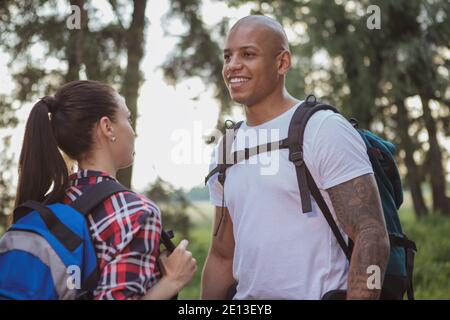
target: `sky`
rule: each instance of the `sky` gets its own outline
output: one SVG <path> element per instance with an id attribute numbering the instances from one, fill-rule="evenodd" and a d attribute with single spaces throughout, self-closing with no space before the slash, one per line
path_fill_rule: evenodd
<path id="1" fill-rule="evenodd" d="M 173 49 L 177 41 L 176 37 L 164 35 L 163 25 L 167 22 L 163 19 L 169 8 L 169 0 L 149 0 L 147 7 L 146 16 L 149 21 L 146 32 L 146 53 L 141 65 L 145 80 L 140 89 L 140 95 L 138 100 L 137 137 L 135 144 L 135 158 L 132 182 L 134 189 L 141 191 L 148 187 L 158 176 L 174 185 L 186 189 L 203 184 L 204 178 L 207 174 L 211 147 L 203 143 L 203 137 L 214 129 L 219 112 L 219 104 L 213 97 L 212 88 L 206 87 L 201 78 L 196 78 L 181 82 L 174 87 L 166 83 L 163 78 L 163 73 L 160 67 Z M 203 3 L 202 12 L 206 25 L 212 25 L 217 23 L 225 16 L 229 17 L 231 23 L 250 13 L 251 6 L 243 6 L 238 9 L 232 9 L 222 2 L 208 0 Z M 0 137 L 13 132 L 12 151 L 17 162 L 23 137 L 25 122 L 32 106 L 29 102 L 17 112 L 21 124 L 13 130 L 2 130 Z M 0 52 L 0 93 L 10 93 L 13 87 L 7 66 L 8 56 Z M 99 7 L 101 19 L 111 19 L 112 15 L 106 0 L 96 0 L 95 5 Z M 168 26 L 171 33 L 176 35 L 185 29 L 180 22 L 175 21 Z M 242 112 L 238 112 L 232 116 L 239 120 L 243 118 Z M 191 99 L 197 96 L 201 98 L 195 101 Z M 17 176 L 13 176 L 13 182 L 17 182 Z"/>

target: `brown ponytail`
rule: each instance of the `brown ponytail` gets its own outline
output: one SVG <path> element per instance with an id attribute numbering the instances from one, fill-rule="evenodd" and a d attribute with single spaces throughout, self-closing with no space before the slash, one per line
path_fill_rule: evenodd
<path id="1" fill-rule="evenodd" d="M 19 178 L 18 189 L 16 199 L 16 206 L 27 200 L 44 201 L 44 197 L 47 192 L 53 183 L 52 191 L 49 195 L 46 202 L 50 203 L 58 201 L 62 196 L 68 185 L 68 170 L 64 160 L 59 150 L 52 128 L 49 117 L 49 112 L 54 106 L 54 98 L 50 97 L 45 97 L 35 104 L 31 112 L 26 125 L 25 134 L 19 162 Z"/>

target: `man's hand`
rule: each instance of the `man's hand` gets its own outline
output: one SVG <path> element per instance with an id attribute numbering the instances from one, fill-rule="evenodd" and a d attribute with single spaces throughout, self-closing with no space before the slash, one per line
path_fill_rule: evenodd
<path id="1" fill-rule="evenodd" d="M 331 188 L 327 190 L 330 196 L 339 224 L 349 237 L 354 241 L 354 245 L 348 278 L 348 284 L 347 299 L 378 299 L 382 289 L 370 289 L 366 283 L 371 273 L 367 271 L 369 266 L 378 266 L 381 271 L 381 277 L 380 282 L 382 285 L 390 250 L 389 239 L 385 223 L 384 216 L 377 186 L 376 181 L 373 174 L 368 174 L 356 178 Z"/>

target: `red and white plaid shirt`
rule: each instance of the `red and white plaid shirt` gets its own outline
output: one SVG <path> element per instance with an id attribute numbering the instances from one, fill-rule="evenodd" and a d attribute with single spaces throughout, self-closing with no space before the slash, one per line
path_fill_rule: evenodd
<path id="1" fill-rule="evenodd" d="M 100 279 L 97 287 L 94 291 L 94 299 L 108 300 L 140 299 L 159 279 L 161 275 L 157 262 L 158 257 L 161 231 L 161 217 L 159 209 L 154 203 L 142 195 L 129 191 L 117 193 L 107 199 L 88 216 L 88 225 L 97 256 L 100 275 Z M 86 186 L 98 183 L 104 180 L 115 179 L 102 171 L 82 170 L 70 176 L 71 182 L 71 187 L 67 189 L 64 204 L 70 204 L 83 193 Z"/>

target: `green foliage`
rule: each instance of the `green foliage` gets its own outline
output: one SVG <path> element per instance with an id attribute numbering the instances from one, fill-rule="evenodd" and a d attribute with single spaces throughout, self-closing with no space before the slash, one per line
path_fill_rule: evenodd
<path id="1" fill-rule="evenodd" d="M 186 196 L 189 200 L 194 201 L 208 201 L 209 199 L 209 191 L 207 187 L 205 186 L 198 186 L 190 189 L 190 191 L 186 193 Z"/>
<path id="2" fill-rule="evenodd" d="M 190 243 L 188 248 L 193 254 L 198 264 L 198 268 L 190 284 L 183 289 L 179 295 L 179 299 L 199 299 L 200 297 L 201 275 L 206 258 L 209 248 L 211 236 L 211 224 L 210 222 L 207 224 L 196 228 L 192 230 L 191 235 L 188 239 Z"/>
<path id="3" fill-rule="evenodd" d="M 416 242 L 418 251 L 415 257 L 414 278 L 414 286 L 416 298 L 420 300 L 437 299 L 450 299 L 450 239 L 448 235 L 450 234 L 450 218 L 433 215 L 417 220 L 411 210 L 403 210 L 401 217 L 402 219 L 405 234 Z"/>
<path id="4" fill-rule="evenodd" d="M 173 230 L 177 236 L 177 237 L 188 238 L 191 224 L 190 221 L 190 217 L 186 214 L 191 205 L 184 193 L 181 189 L 176 189 L 170 184 L 158 178 L 149 190 L 144 193 L 149 199 L 153 199 L 157 204 L 161 211 L 162 215 L 162 222 L 164 230 Z"/>

